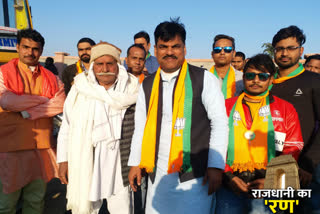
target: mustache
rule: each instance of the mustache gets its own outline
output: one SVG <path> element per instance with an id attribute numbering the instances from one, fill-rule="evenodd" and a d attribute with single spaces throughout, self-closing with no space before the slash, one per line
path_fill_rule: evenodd
<path id="1" fill-rule="evenodd" d="M 263 87 L 257 84 L 251 84 L 253 85 L 249 85 L 249 87 L 257 86 L 261 88 Z"/>
<path id="2" fill-rule="evenodd" d="M 90 55 L 86 54 L 84 54 L 79 57 L 81 58 L 85 56 L 90 57 Z"/>
<path id="3" fill-rule="evenodd" d="M 107 73 L 102 72 L 100 73 L 96 73 L 97 76 L 116 76 L 116 74 L 114 73 L 109 72 Z"/>
<path id="4" fill-rule="evenodd" d="M 36 57 L 33 55 L 27 55 L 29 56 L 24 56 L 24 58 L 30 57 L 34 59 Z"/>
<path id="5" fill-rule="evenodd" d="M 163 57 L 163 59 L 170 58 L 176 59 L 178 58 L 174 55 L 167 55 Z"/>

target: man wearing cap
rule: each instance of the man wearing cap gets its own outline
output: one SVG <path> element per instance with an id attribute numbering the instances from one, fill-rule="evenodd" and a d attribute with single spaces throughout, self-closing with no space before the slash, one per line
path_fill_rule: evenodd
<path id="1" fill-rule="evenodd" d="M 90 65 L 90 61 L 91 49 L 95 44 L 95 43 L 92 39 L 84 37 L 79 40 L 77 44 L 77 47 L 79 59 L 76 63 L 68 66 L 62 73 L 62 81 L 64 84 L 66 96 L 68 94 L 70 90 L 74 80 L 74 77 L 78 74 L 85 72 L 87 73 Z"/>
<path id="2" fill-rule="evenodd" d="M 67 209 L 71 209 L 73 213 L 95 213 L 100 207 L 103 199 L 107 199 L 107 205 L 110 213 L 130 213 L 132 208 L 131 203 L 131 193 L 129 190 L 128 174 L 129 168 L 126 166 L 128 158 L 131 139 L 129 139 L 128 132 L 133 129 L 133 122 L 134 105 L 136 101 L 139 84 L 137 78 L 127 72 L 124 67 L 120 65 L 120 56 L 121 50 L 115 46 L 106 42 L 102 42 L 92 47 L 90 65 L 88 74 L 82 73 L 76 76 L 72 87 L 66 101 L 64 108 L 63 120 L 58 139 L 57 160 L 59 164 L 59 176 L 63 184 L 67 184 L 67 198 L 68 200 Z"/>

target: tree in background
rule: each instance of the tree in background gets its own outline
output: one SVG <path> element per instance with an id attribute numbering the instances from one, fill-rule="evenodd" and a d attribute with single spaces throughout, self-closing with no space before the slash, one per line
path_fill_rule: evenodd
<path id="1" fill-rule="evenodd" d="M 264 48 L 263 51 L 264 54 L 268 54 L 271 58 L 274 58 L 274 49 L 271 43 L 263 43 L 264 44 L 260 47 L 263 48 Z"/>

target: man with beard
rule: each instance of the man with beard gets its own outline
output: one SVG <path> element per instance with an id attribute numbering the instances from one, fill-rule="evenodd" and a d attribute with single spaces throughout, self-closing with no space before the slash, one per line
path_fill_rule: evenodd
<path id="1" fill-rule="evenodd" d="M 78 41 L 77 45 L 79 60 L 74 64 L 68 66 L 62 73 L 62 82 L 64 83 L 65 91 L 66 96 L 69 92 L 73 83 L 74 77 L 78 74 L 79 74 L 83 72 L 87 73 L 89 69 L 90 63 L 91 47 L 95 45 L 95 43 L 92 39 L 88 38 L 83 38 Z"/>
<path id="2" fill-rule="evenodd" d="M 214 74 L 220 81 L 221 89 L 225 98 L 225 99 L 233 97 L 240 94 L 243 91 L 242 73 L 231 66 L 231 62 L 235 54 L 235 43 L 234 38 L 223 34 L 218 34 L 220 35 L 215 36 L 213 46 L 212 57 L 214 61 L 215 65 L 209 71 Z"/>
<path id="3" fill-rule="evenodd" d="M 315 123 L 320 120 L 320 75 L 314 72 L 306 71 L 301 63 L 298 62 L 303 53 L 304 48 L 302 46 L 305 42 L 306 39 L 303 31 L 296 26 L 290 26 L 279 30 L 273 38 L 272 44 L 275 52 L 274 59 L 279 68 L 278 72 L 276 74 L 273 82 L 272 93 L 279 97 L 292 103 L 297 111 L 301 125 L 302 133 L 305 146 L 299 158 L 299 173 L 301 185 L 302 188 L 312 188 L 312 199 L 307 202 L 312 202 L 313 209 L 320 210 L 319 202 L 320 194 L 320 165 L 319 167 L 320 158 L 319 154 L 320 150 L 320 129 L 316 129 Z M 306 209 L 311 207 L 299 205 L 299 208 Z M 306 213 L 311 213 L 311 211 L 306 211 Z"/>
<path id="4" fill-rule="evenodd" d="M 145 75 L 143 72 L 143 71 L 145 64 L 146 52 L 144 48 L 141 44 L 134 44 L 130 46 L 127 51 L 127 56 L 125 59 L 126 64 L 128 68 L 127 67 L 127 71 L 137 77 L 140 84 L 145 79 Z"/>

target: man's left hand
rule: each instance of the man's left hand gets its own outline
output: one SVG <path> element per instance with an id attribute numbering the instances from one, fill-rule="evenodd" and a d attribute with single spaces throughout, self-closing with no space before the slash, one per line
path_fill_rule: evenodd
<path id="1" fill-rule="evenodd" d="M 223 170 L 216 168 L 208 168 L 205 176 L 204 177 L 202 185 L 205 185 L 207 182 L 208 181 L 209 186 L 208 191 L 208 195 L 210 195 L 217 191 L 217 189 L 221 186 L 222 180 Z"/>

